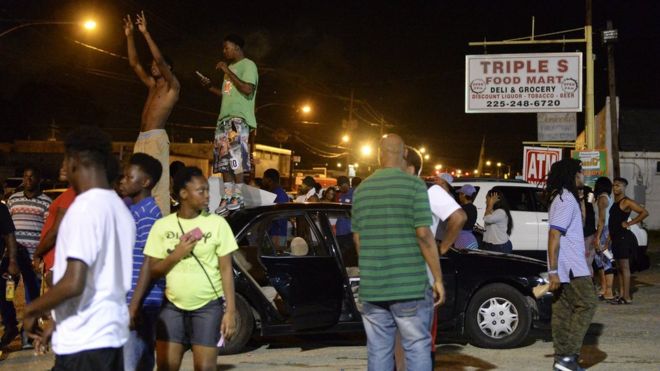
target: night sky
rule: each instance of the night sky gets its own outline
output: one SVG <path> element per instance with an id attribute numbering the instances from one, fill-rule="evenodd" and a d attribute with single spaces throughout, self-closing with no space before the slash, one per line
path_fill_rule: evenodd
<path id="1" fill-rule="evenodd" d="M 216 85 L 221 77 L 213 68 L 221 58 L 221 41 L 228 32 L 242 34 L 246 40 L 246 55 L 257 63 L 261 73 L 256 106 L 277 103 L 260 109 L 256 115 L 260 125 L 258 142 L 279 145 L 272 135 L 279 127 L 291 136 L 281 146 L 294 149 L 303 157 L 303 167 L 322 165 L 335 166 L 337 161 L 316 156 L 312 152 L 334 152 L 344 130 L 340 124 L 348 115 L 348 99 L 354 91 L 354 112 L 359 124 L 352 136 L 354 147 L 378 137 L 379 129 L 373 125 L 383 116 L 390 131 L 400 133 L 409 145 L 429 147 L 433 163 L 470 169 L 476 167 L 482 136 L 486 136 L 487 158 L 521 168 L 523 140 L 536 140 L 536 114 L 464 114 L 465 54 L 536 52 L 584 51 L 583 45 L 469 47 L 468 41 L 499 40 L 530 35 L 532 16 L 536 16 L 536 34 L 581 27 L 585 19 L 584 1 L 304 1 L 129 1 L 38 1 L 6 0 L 0 4 L 0 29 L 6 30 L 22 22 L 37 20 L 76 21 L 92 15 L 99 23 L 97 31 L 89 35 L 74 25 L 29 26 L 0 38 L 0 99 L 1 141 L 49 138 L 53 122 L 59 138 L 77 124 L 95 124 L 110 132 L 115 140 L 134 140 L 139 129 L 140 113 L 147 93 L 124 59 L 82 46 L 75 40 L 122 56 L 127 55 L 121 17 L 144 9 L 152 35 L 164 53 L 174 60 L 174 69 L 182 84 L 181 98 L 172 115 L 168 128 L 172 141 L 207 141 L 211 136 L 221 101 L 198 86 L 194 73 L 195 69 L 213 78 Z M 610 18 L 619 32 L 616 56 L 617 90 L 624 108 L 660 108 L 657 91 L 660 84 L 657 62 L 660 56 L 660 6 L 658 1 L 595 1 L 593 14 L 596 81 L 596 113 L 602 108 L 607 90 L 605 50 L 598 35 Z M 319 124 L 306 125 L 291 106 L 309 103 L 314 107 L 313 116 L 304 119 Z M 143 65 L 151 59 L 143 39 L 136 28 L 136 41 Z M 311 152 L 300 140 L 316 149 Z M 583 37 L 579 32 L 567 37 Z"/>

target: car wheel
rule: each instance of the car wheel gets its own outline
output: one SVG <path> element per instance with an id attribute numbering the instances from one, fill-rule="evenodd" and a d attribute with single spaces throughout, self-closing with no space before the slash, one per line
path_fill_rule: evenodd
<path id="1" fill-rule="evenodd" d="M 240 294 L 235 294 L 236 316 L 236 331 L 232 338 L 225 341 L 225 346 L 218 348 L 218 355 L 226 355 L 239 353 L 245 346 L 251 337 L 254 329 L 254 318 L 251 306 L 248 303 Z"/>
<path id="2" fill-rule="evenodd" d="M 465 329 L 471 343 L 476 346 L 487 348 L 510 348 L 519 345 L 527 336 L 531 328 L 532 312 L 524 296 L 515 288 L 505 284 L 498 283 L 485 286 L 476 293 L 471 300 L 466 314 Z"/>

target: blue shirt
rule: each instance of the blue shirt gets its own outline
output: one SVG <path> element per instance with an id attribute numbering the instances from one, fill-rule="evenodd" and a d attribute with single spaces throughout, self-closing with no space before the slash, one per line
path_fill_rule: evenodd
<path id="1" fill-rule="evenodd" d="M 576 199 L 572 193 L 566 189 L 563 189 L 561 194 L 556 196 L 551 203 L 549 211 L 549 222 L 550 228 L 561 232 L 559 247 L 558 267 L 558 274 L 561 282 L 566 283 L 570 282 L 572 276 L 574 278 L 587 276 L 591 275 L 587 262 L 585 254 L 585 247 L 581 209 Z"/>
<path id="2" fill-rule="evenodd" d="M 287 221 L 286 217 L 281 219 L 276 219 L 272 221 L 269 231 L 270 236 L 287 236 Z M 276 194 L 275 202 L 276 204 L 285 203 L 289 202 L 289 198 L 285 191 L 279 186 L 272 192 Z"/>
<path id="3" fill-rule="evenodd" d="M 127 301 L 129 304 L 139 277 L 140 270 L 145 260 L 143 251 L 150 231 L 156 220 L 162 217 L 161 212 L 153 197 L 148 197 L 135 204 L 130 206 L 129 208 L 134 218 L 136 225 L 136 235 L 135 244 L 133 250 L 133 259 L 132 282 L 131 289 L 127 294 Z M 154 283 L 152 287 L 143 300 L 143 307 L 158 308 L 161 306 L 163 300 L 165 288 L 165 279 L 161 278 Z"/>
<path id="4" fill-rule="evenodd" d="M 351 233 L 351 223 L 350 219 L 346 218 L 338 218 L 335 228 L 336 228 L 336 235 L 338 236 L 347 235 Z M 352 202 L 354 189 L 352 187 L 345 193 L 340 194 L 338 198 L 338 202 L 346 204 L 351 204 Z"/>

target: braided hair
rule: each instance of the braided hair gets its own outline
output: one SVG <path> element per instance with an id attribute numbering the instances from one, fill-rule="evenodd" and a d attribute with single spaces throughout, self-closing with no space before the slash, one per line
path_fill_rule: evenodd
<path id="1" fill-rule="evenodd" d="M 575 179 L 577 173 L 582 171 L 581 161 L 571 158 L 567 158 L 554 163 L 551 167 L 547 180 L 546 190 L 546 194 L 548 198 L 548 204 L 550 204 L 556 196 L 562 197 L 564 189 L 568 190 L 575 198 L 578 203 L 579 201 L 578 191 Z"/>

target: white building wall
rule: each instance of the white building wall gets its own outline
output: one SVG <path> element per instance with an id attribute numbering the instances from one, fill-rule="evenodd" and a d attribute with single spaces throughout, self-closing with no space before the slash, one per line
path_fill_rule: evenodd
<path id="1" fill-rule="evenodd" d="M 644 222 L 645 226 L 649 229 L 660 230 L 660 172 L 658 172 L 658 162 L 660 162 L 660 152 L 620 152 L 620 160 L 621 176 L 627 179 L 629 184 L 626 190 L 627 196 L 634 199 L 640 203 L 648 210 L 650 215 Z"/>

